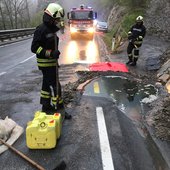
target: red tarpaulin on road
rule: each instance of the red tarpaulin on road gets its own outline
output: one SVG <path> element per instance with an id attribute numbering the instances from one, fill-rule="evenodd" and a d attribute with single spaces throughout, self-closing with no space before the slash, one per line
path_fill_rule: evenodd
<path id="1" fill-rule="evenodd" d="M 122 72 L 128 72 L 128 69 L 126 65 L 122 63 L 116 62 L 98 62 L 100 63 L 95 63 L 90 65 L 89 68 L 90 71 L 107 71 Z"/>

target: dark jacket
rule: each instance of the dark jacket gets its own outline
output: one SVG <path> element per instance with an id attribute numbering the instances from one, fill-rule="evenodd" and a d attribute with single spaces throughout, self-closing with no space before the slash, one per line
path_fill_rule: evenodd
<path id="1" fill-rule="evenodd" d="M 144 38 L 146 33 L 146 29 L 144 25 L 142 24 L 140 25 L 136 24 L 132 26 L 130 30 L 132 34 L 131 37 L 132 39 L 136 39 L 140 36 L 142 36 Z"/>
<path id="2" fill-rule="evenodd" d="M 43 23 L 37 27 L 34 33 L 34 35 L 31 47 L 31 51 L 36 54 L 37 58 L 37 62 L 39 67 L 39 69 L 51 67 L 55 67 L 56 65 L 56 59 L 50 58 L 46 56 L 46 52 L 47 50 L 54 51 L 52 50 L 58 49 L 59 38 L 58 37 L 56 34 L 56 33 L 59 29 L 59 28 L 55 26 L 53 18 L 49 16 L 45 13 L 44 14 L 43 19 Z M 56 37 L 56 49 L 55 47 L 55 35 Z"/>
<path id="3" fill-rule="evenodd" d="M 143 42 L 143 38 L 144 38 L 146 33 L 146 29 L 144 25 L 142 24 L 144 23 L 138 24 L 136 22 L 136 24 L 132 26 L 128 33 L 129 36 L 128 37 L 130 43 L 137 46 L 138 47 L 140 47 L 141 46 Z"/>

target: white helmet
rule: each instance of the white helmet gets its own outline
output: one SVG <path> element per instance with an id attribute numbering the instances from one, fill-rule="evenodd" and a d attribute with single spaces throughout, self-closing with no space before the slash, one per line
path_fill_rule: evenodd
<path id="1" fill-rule="evenodd" d="M 138 16 L 136 19 L 136 22 L 143 22 L 143 17 L 142 16 Z"/>
<path id="2" fill-rule="evenodd" d="M 84 9 L 85 5 L 83 4 L 81 4 L 80 7 L 82 9 Z"/>
<path id="3" fill-rule="evenodd" d="M 57 18 L 63 19 L 65 14 L 64 11 L 64 9 L 58 4 L 54 3 L 50 3 L 47 7 L 44 12 L 51 16 L 52 17 L 56 19 Z"/>

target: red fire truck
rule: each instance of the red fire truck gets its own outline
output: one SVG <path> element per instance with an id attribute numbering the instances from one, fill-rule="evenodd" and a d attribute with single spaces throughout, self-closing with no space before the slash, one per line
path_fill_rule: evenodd
<path id="1" fill-rule="evenodd" d="M 95 30 L 95 20 L 97 17 L 97 12 L 94 12 L 92 7 L 89 7 L 82 5 L 81 4 L 79 8 L 72 8 L 70 12 L 67 13 L 67 17 L 69 21 L 68 23 L 69 23 L 71 39 L 74 39 L 82 37 L 87 38 L 91 40 L 93 39 Z"/>

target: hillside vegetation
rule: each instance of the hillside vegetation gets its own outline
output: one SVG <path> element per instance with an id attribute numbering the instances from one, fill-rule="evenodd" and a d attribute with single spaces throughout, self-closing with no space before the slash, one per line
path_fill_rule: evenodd
<path id="1" fill-rule="evenodd" d="M 117 48 L 118 47 L 121 40 L 125 38 L 127 38 L 127 33 L 130 28 L 134 22 L 137 16 L 140 15 L 145 16 L 146 10 L 146 8 L 149 2 L 149 0 L 141 0 L 139 4 L 139 1 L 137 0 L 115 0 L 115 2 L 113 2 L 113 7 L 107 19 L 108 24 L 109 26 L 109 30 L 108 34 L 105 34 L 104 39 L 104 40 L 107 45 L 109 49 L 111 49 L 112 39 L 112 37 L 116 37 L 116 43 L 115 48 Z M 116 52 L 116 49 L 115 50 Z"/>
<path id="2" fill-rule="evenodd" d="M 139 4 L 139 0 L 115 0 L 111 2 L 113 7 L 109 14 L 107 18 L 108 25 L 110 30 L 108 34 L 105 34 L 104 39 L 104 40 L 107 45 L 109 49 L 111 49 L 112 37 L 119 36 L 119 40 L 127 37 L 127 33 L 131 25 L 134 24 L 135 18 L 139 15 L 145 16 L 144 17 L 144 23 L 147 29 L 147 34 L 154 35 L 156 35 L 165 40 L 169 41 L 170 37 L 170 28 L 169 30 L 170 24 L 170 1 L 168 0 L 161 0 L 163 1 L 155 0 L 141 0 Z M 120 42 L 119 41 L 117 45 L 118 47 Z M 107 0 L 105 1 L 107 4 Z"/>

